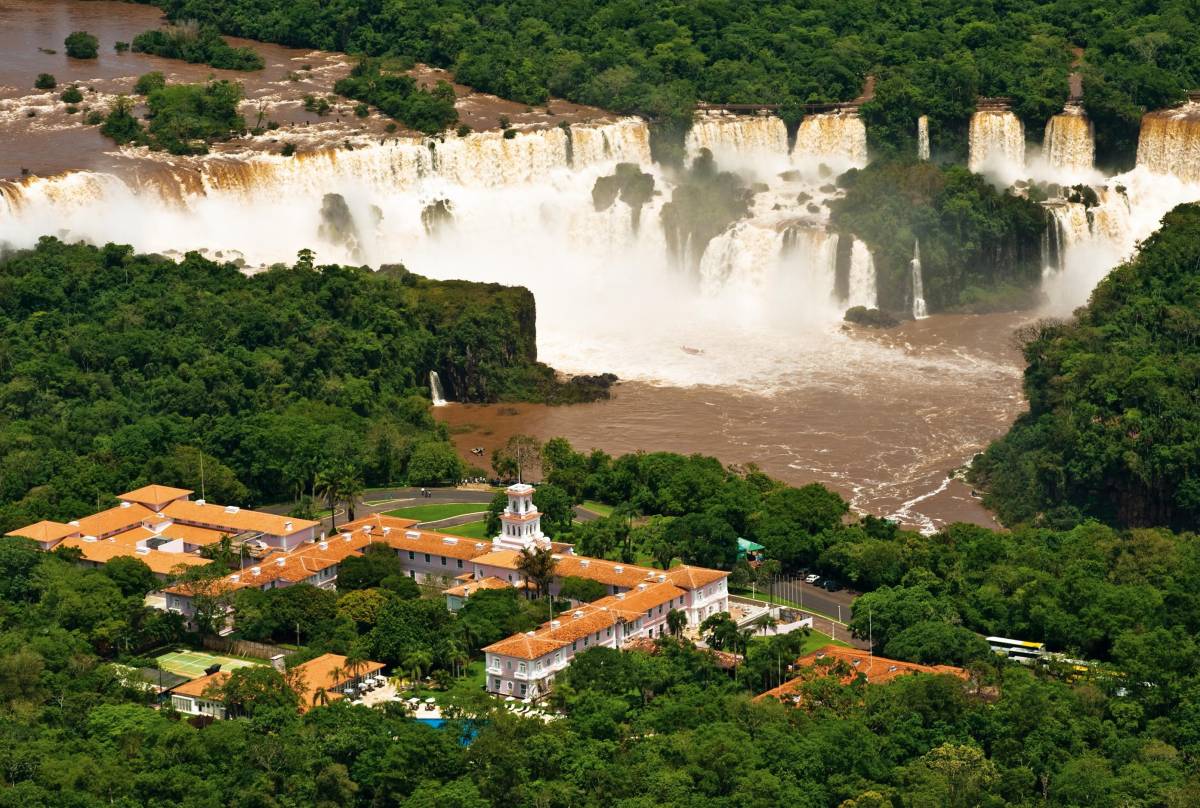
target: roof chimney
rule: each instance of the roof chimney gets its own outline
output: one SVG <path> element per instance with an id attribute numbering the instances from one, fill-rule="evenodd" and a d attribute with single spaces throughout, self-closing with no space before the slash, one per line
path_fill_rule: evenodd
<path id="1" fill-rule="evenodd" d="M 128 508 L 130 507 L 130 503 L 126 501 L 121 501 L 120 503 L 120 507 L 123 508 Z"/>
<path id="2" fill-rule="evenodd" d="M 577 610 L 573 612 L 573 617 L 577 619 L 582 618 L 584 614 L 582 610 Z"/>
<path id="3" fill-rule="evenodd" d="M 552 629 L 557 629 L 561 627 L 561 622 L 558 620 L 553 620 L 552 619 L 551 624 Z"/>
<path id="4" fill-rule="evenodd" d="M 252 575 L 257 576 L 261 574 L 261 568 L 258 566 L 252 566 L 251 571 Z"/>
<path id="5" fill-rule="evenodd" d="M 320 549 L 325 550 L 327 550 L 329 546 L 327 541 L 321 541 L 319 544 Z"/>
<path id="6" fill-rule="evenodd" d="M 618 573 L 619 574 L 624 572 L 624 567 L 621 565 L 616 565 L 614 568 L 614 572 Z"/>
<path id="7" fill-rule="evenodd" d="M 281 567 L 285 566 L 286 562 L 286 557 L 281 557 L 276 560 L 277 566 Z"/>
<path id="8" fill-rule="evenodd" d="M 290 519 L 284 523 L 285 530 L 289 532 L 293 530 L 293 523 Z"/>
<path id="9" fill-rule="evenodd" d="M 235 583 L 239 582 L 240 580 L 240 574 L 236 573 L 235 573 L 230 576 L 230 580 Z"/>
<path id="10" fill-rule="evenodd" d="M 200 506 L 204 506 L 207 504 L 205 499 L 198 499 L 197 501 L 196 499 L 196 504 Z"/>

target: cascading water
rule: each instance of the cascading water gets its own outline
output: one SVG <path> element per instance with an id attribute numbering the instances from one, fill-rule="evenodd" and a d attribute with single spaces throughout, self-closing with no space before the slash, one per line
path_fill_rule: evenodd
<path id="1" fill-rule="evenodd" d="M 1200 102 L 1190 102 L 1177 108 L 1147 113 L 1142 120 L 1137 151 L 1137 165 L 1159 174 L 1170 174 L 1187 183 L 1200 182 Z"/>
<path id="2" fill-rule="evenodd" d="M 826 164 L 837 174 L 849 168 L 866 165 L 868 156 L 865 124 L 855 111 L 840 111 L 806 116 L 800 123 L 792 153 L 792 162 L 799 166 Z"/>
<path id="3" fill-rule="evenodd" d="M 876 272 L 872 255 L 866 244 L 855 238 L 852 243 L 847 302 L 847 306 L 861 306 L 874 309 L 877 305 L 877 285 Z"/>
<path id="4" fill-rule="evenodd" d="M 1092 124 L 1079 105 L 1068 105 L 1061 114 L 1053 116 L 1046 125 L 1043 147 L 1043 155 L 1051 169 L 1077 175 L 1092 171 L 1094 164 L 1094 138 Z"/>
<path id="5" fill-rule="evenodd" d="M 922 270 L 918 240 L 914 244 L 914 250 L 913 257 L 910 263 L 912 292 L 912 314 L 915 319 L 923 319 L 928 316 L 923 288 Z"/>
<path id="6" fill-rule="evenodd" d="M 797 331 L 826 332 L 846 308 L 836 297 L 836 238 L 825 232 L 831 177 L 821 175 L 810 161 L 794 172 L 780 121 L 755 115 L 751 121 L 727 120 L 707 130 L 705 148 L 740 143 L 755 187 L 751 213 L 700 249 L 699 275 L 675 269 L 660 217 L 678 179 L 651 162 L 645 122 L 628 120 L 519 132 L 509 139 L 495 132 L 427 139 L 394 139 L 358 148 L 302 152 L 291 158 L 251 151 L 182 159 L 135 149 L 122 156 L 137 172 L 81 172 L 0 184 L 0 243 L 24 248 L 45 232 L 73 240 L 128 243 L 140 251 L 177 255 L 191 248 L 253 267 L 293 261 L 298 249 L 313 248 L 320 262 L 377 265 L 400 262 L 419 275 L 524 285 L 537 296 L 539 357 L 566 372 L 608 370 L 624 378 L 678 383 L 769 385 L 779 379 L 779 350 L 795 356 Z M 618 163 L 631 163 L 654 178 L 653 191 L 640 205 L 640 228 L 625 198 L 597 208 L 592 193 L 598 178 L 614 176 Z M 705 348 L 704 361 L 678 353 L 680 343 Z"/>
<path id="7" fill-rule="evenodd" d="M 931 158 L 929 128 L 929 121 L 927 115 L 920 115 L 917 121 L 917 155 L 919 160 L 927 161 Z"/>
<path id="8" fill-rule="evenodd" d="M 431 369 L 429 376 L 429 380 L 432 405 L 436 407 L 445 406 L 447 402 L 438 372 Z"/>
<path id="9" fill-rule="evenodd" d="M 1024 168 L 1025 152 L 1024 128 L 1019 118 L 1011 110 L 996 108 L 977 110 L 971 118 L 969 133 L 969 167 L 972 172 L 996 174 L 1009 181 L 1020 175 Z"/>
<path id="10" fill-rule="evenodd" d="M 709 149 L 719 164 L 725 164 L 772 155 L 787 157 L 787 131 L 782 119 L 767 115 L 734 115 L 717 112 L 697 114 L 685 140 L 685 150 L 689 160 L 694 159 L 702 149 Z"/>

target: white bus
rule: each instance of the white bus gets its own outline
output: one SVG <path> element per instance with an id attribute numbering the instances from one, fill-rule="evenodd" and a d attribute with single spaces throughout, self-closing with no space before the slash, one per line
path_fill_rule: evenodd
<path id="1" fill-rule="evenodd" d="M 1018 662 L 1027 663 L 1041 658 L 1044 653 L 1044 643 L 1025 641 L 1001 637 L 989 636 L 986 640 L 993 652 Z"/>

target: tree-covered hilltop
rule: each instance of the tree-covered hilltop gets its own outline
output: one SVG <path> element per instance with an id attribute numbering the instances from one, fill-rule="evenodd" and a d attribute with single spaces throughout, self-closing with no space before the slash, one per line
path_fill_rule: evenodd
<path id="1" fill-rule="evenodd" d="M 1120 525 L 1194 527 L 1200 519 L 1200 350 L 1200 206 L 1193 204 L 1178 207 L 1164 218 L 1162 228 L 1143 243 L 1136 258 L 1112 271 L 1095 289 L 1089 303 L 1069 322 L 1042 322 L 1024 332 L 1025 392 L 1031 408 L 1017 420 L 1007 435 L 991 445 L 972 467 L 973 480 L 987 492 L 985 500 L 1008 523 L 1070 524 L 1087 515 Z"/>
<path id="2" fill-rule="evenodd" d="M 833 229 L 859 237 L 870 247 L 875 263 L 880 308 L 896 312 L 912 312 L 911 261 L 919 241 L 924 293 L 930 311 L 959 310 L 981 311 L 1023 308 L 1034 302 L 1041 276 L 1040 243 L 1045 227 L 1045 213 L 1037 203 L 998 189 L 961 166 L 943 167 L 927 162 L 885 161 L 843 174 L 838 183 L 846 189 L 846 196 L 831 203 L 831 222 Z"/>
<path id="3" fill-rule="evenodd" d="M 749 5 L 731 0 L 668 3 L 609 0 L 494 2 L 490 0 L 419 0 L 396 5 L 347 0 L 299 4 L 282 0 L 154 0 L 172 19 L 210 22 L 226 33 L 295 46 L 406 57 L 453 69 L 458 81 L 507 98 L 537 105 L 554 95 L 616 111 L 641 113 L 658 119 L 688 120 L 694 102 L 781 104 L 786 120 L 797 120 L 805 103 L 851 100 L 861 92 L 867 74 L 876 76 L 876 100 L 863 109 L 875 150 L 914 154 L 916 116 L 929 114 L 934 149 L 953 155 L 965 152 L 966 126 L 977 96 L 1009 96 L 1034 137 L 1068 97 L 1068 74 L 1081 47 L 1086 106 L 1096 123 L 1101 162 L 1131 162 L 1141 113 L 1182 100 L 1186 89 L 1200 85 L 1200 24 L 1188 0 L 1167 0 L 1149 9 L 1134 0 L 1017 0 L 1004 5 L 917 0 L 881 4 L 846 0 L 788 1 Z"/>
<path id="4" fill-rule="evenodd" d="M 248 278 L 236 266 L 189 253 L 180 263 L 115 245 L 99 248 L 44 238 L 35 249 L 11 254 L 0 261 L 0 532 L 47 517 L 62 520 L 92 512 L 109 497 L 148 480 L 197 487 L 201 451 L 207 459 L 208 490 L 216 501 L 246 504 L 287 500 L 312 491 L 322 473 L 341 473 L 359 485 L 454 480 L 461 471 L 443 430 L 428 415 L 428 373 L 437 370 L 450 398 L 488 402 L 503 398 L 560 401 L 604 394 L 603 387 L 561 383 L 536 357 L 533 297 L 525 288 L 425 280 L 395 265 L 374 273 L 364 268 L 314 265 L 307 250 L 293 267 L 279 266 Z M 218 479 L 227 480 L 223 493 L 212 488 Z"/>

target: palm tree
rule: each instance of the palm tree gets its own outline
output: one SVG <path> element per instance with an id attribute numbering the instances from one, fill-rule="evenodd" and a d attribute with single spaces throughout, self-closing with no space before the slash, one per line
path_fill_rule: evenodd
<path id="1" fill-rule="evenodd" d="M 367 661 L 365 657 L 355 652 L 351 651 L 347 656 L 345 662 L 348 674 L 352 678 L 356 678 L 366 666 Z"/>
<path id="2" fill-rule="evenodd" d="M 314 706 L 318 705 L 323 706 L 329 704 L 329 696 L 326 687 L 317 687 L 314 692 L 312 702 Z"/>
<path id="3" fill-rule="evenodd" d="M 548 590 L 554 574 L 557 563 L 550 548 L 532 548 L 526 547 L 521 550 L 517 563 L 518 570 L 535 586 L 538 598 Z"/>
<path id="4" fill-rule="evenodd" d="M 331 511 L 331 532 L 336 532 L 336 508 L 342 498 L 341 479 L 337 473 L 332 470 L 326 469 L 317 473 L 314 489 L 314 495 L 324 499 L 327 503 Z"/>
<path id="5" fill-rule="evenodd" d="M 425 671 L 432 666 L 433 662 L 431 655 L 428 651 L 420 650 L 414 650 L 407 655 L 402 662 L 402 666 L 406 672 L 414 682 L 418 681 L 423 678 Z"/>
<path id="6" fill-rule="evenodd" d="M 674 637 L 680 637 L 687 625 L 687 618 L 685 613 L 677 609 L 673 609 L 666 615 L 666 623 L 669 633 Z"/>
<path id="7" fill-rule="evenodd" d="M 330 686 L 336 688 L 339 683 L 346 677 L 346 670 L 340 666 L 336 666 L 329 671 Z"/>
<path id="8" fill-rule="evenodd" d="M 768 629 L 773 629 L 778 625 L 777 621 L 768 614 L 756 622 L 756 626 L 761 629 L 764 635 L 765 636 Z"/>
<path id="9" fill-rule="evenodd" d="M 340 483 L 340 493 L 342 500 L 346 503 L 349 520 L 354 521 L 356 517 L 356 505 L 364 490 L 364 485 L 358 470 L 348 467 L 344 471 Z"/>

